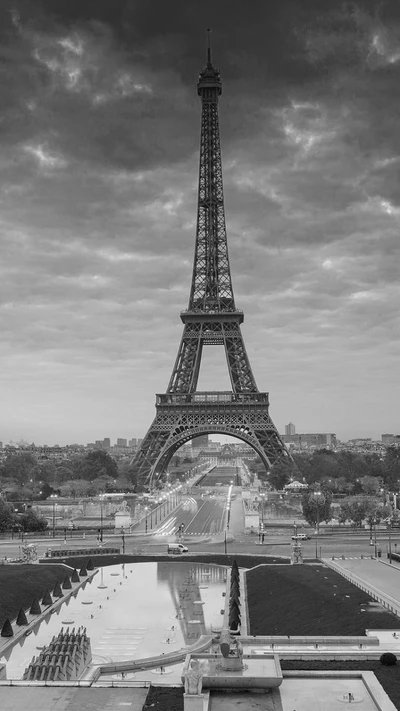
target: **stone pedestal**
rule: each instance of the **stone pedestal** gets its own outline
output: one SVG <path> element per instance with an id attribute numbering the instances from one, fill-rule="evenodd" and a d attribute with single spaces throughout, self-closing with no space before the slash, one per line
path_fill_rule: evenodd
<path id="1" fill-rule="evenodd" d="M 202 694 L 197 695 L 193 694 L 188 694 L 184 693 L 184 711 L 203 711 L 204 705 L 204 695 Z"/>
<path id="2" fill-rule="evenodd" d="M 221 663 L 221 667 L 223 670 L 234 671 L 242 670 L 243 666 L 242 659 L 238 657 L 231 656 L 226 658 L 222 658 Z"/>

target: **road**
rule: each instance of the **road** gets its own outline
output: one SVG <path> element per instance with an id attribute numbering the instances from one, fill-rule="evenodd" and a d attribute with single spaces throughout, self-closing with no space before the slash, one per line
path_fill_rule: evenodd
<path id="1" fill-rule="evenodd" d="M 190 496 L 161 523 L 154 530 L 155 536 L 161 536 L 176 534 L 179 525 L 184 524 L 184 535 L 212 535 L 223 531 L 226 506 L 226 496 L 215 497 L 208 499 L 204 499 L 199 496 Z"/>
<path id="2" fill-rule="evenodd" d="M 184 511 L 188 518 L 188 529 L 182 539 L 191 552 L 225 552 L 223 536 L 212 536 L 209 530 L 212 526 L 212 522 L 220 520 L 223 513 L 222 501 L 198 502 L 198 508 Z M 257 536 L 236 533 L 234 541 L 228 535 L 227 552 L 240 554 L 265 554 L 289 557 L 291 548 L 290 533 L 283 535 L 277 533 L 267 534 L 264 545 L 260 545 Z M 369 545 L 369 536 L 361 536 L 349 531 L 348 535 L 333 536 L 318 539 L 318 555 L 326 558 L 343 556 L 357 558 L 374 554 L 374 546 Z M 168 537 L 162 530 L 152 535 L 134 536 L 125 535 L 125 553 L 165 553 L 167 541 L 176 538 Z M 43 557 L 48 547 L 61 548 L 76 548 L 96 545 L 96 536 L 84 539 L 68 539 L 66 546 L 63 538 L 37 540 L 39 557 Z M 19 556 L 21 541 L 5 541 L 0 543 L 0 558 Z M 105 545 L 116 546 L 122 550 L 122 536 L 107 533 L 103 536 Z M 302 543 L 304 558 L 315 558 L 315 540 L 313 539 Z M 382 531 L 382 536 L 378 536 L 378 544 L 382 551 L 382 559 L 386 560 L 388 541 L 387 533 Z M 396 534 L 392 539 L 392 552 L 400 549 L 400 535 Z M 174 516 L 168 517 L 176 528 L 183 519 L 183 512 L 173 522 Z M 193 535 L 194 531 L 204 535 Z"/>
<path id="3" fill-rule="evenodd" d="M 167 541 L 176 540 L 178 527 L 184 523 L 183 542 L 194 552 L 225 552 L 224 532 L 227 521 L 226 510 L 228 487 L 216 492 L 213 496 L 203 496 L 204 489 L 193 487 L 190 494 L 184 496 L 177 507 L 161 520 L 161 506 L 158 512 L 152 511 L 133 531 L 133 536 L 125 533 L 123 542 L 121 536 L 104 530 L 103 536 L 104 544 L 122 548 L 124 543 L 125 553 L 160 553 L 165 552 Z M 257 535 L 245 535 L 243 509 L 239 487 L 234 487 L 231 505 L 230 525 L 227 538 L 227 552 L 232 553 L 263 553 L 272 555 L 289 557 L 291 552 L 291 536 L 293 532 L 292 525 L 285 528 L 266 528 L 264 544 L 260 545 Z M 375 553 L 375 545 L 370 545 L 369 531 L 355 532 L 351 528 L 345 533 L 320 532 L 317 542 L 313 533 L 313 539 L 302 542 L 303 556 L 307 558 L 324 557 L 341 556 L 357 558 L 362 556 L 367 557 Z M 92 547 L 97 544 L 96 535 L 86 535 L 85 539 L 76 537 L 64 541 L 64 537 L 56 538 L 37 539 L 38 553 L 42 558 L 48 547 L 69 549 L 73 548 Z M 19 557 L 21 546 L 21 540 L 0 542 L 0 557 Z M 382 558 L 386 560 L 389 546 L 388 531 L 377 531 L 377 548 L 382 550 Z M 391 532 L 391 552 L 400 552 L 400 530 Z"/>

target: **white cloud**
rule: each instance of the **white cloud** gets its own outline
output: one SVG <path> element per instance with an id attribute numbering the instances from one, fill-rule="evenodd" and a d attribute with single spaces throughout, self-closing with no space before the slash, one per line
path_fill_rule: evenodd
<path id="1" fill-rule="evenodd" d="M 58 155 L 51 151 L 46 147 L 42 144 L 32 145 L 32 144 L 23 146 L 23 150 L 27 153 L 35 157 L 41 167 L 46 168 L 62 168 L 66 166 L 66 162 L 64 158 Z"/>

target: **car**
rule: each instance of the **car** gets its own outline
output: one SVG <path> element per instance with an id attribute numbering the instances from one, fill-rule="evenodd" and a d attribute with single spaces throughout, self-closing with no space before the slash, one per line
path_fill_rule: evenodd
<path id="1" fill-rule="evenodd" d="M 170 543 L 169 545 L 168 543 L 167 551 L 168 553 L 177 554 L 187 553 L 188 552 L 188 548 L 181 543 Z"/>
<path id="2" fill-rule="evenodd" d="M 296 535 L 292 535 L 292 540 L 309 540 L 311 537 L 306 534 L 302 533 Z"/>

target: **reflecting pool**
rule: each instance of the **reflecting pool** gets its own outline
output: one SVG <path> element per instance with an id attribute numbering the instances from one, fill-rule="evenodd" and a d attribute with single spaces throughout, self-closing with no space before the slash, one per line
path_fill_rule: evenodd
<path id="1" fill-rule="evenodd" d="M 93 664 L 142 658 L 178 650 L 196 642 L 202 634 L 211 634 L 212 630 L 222 626 L 224 601 L 226 568 L 207 564 L 169 561 L 161 562 L 126 564 L 101 568 L 91 581 L 80 589 L 53 614 L 49 614 L 37 625 L 32 634 L 18 642 L 10 653 L 0 658 L 7 664 L 7 678 L 12 679 L 21 679 L 25 669 L 29 664 L 62 628 L 85 627 L 91 642 Z"/>

